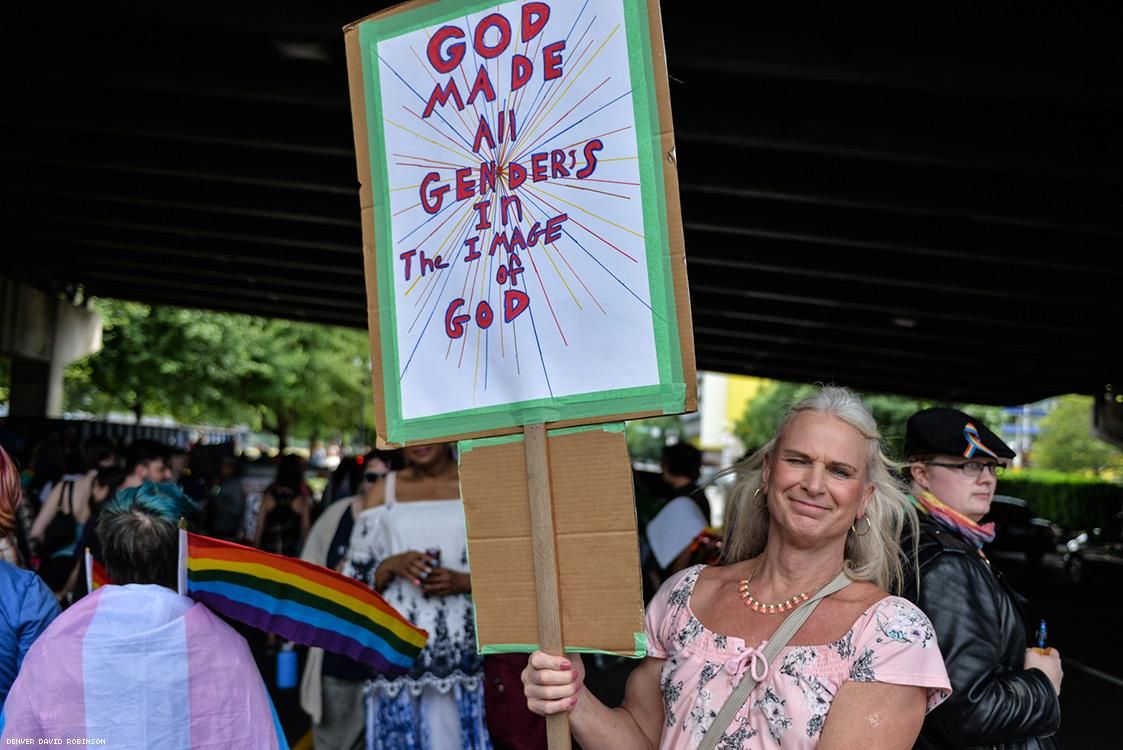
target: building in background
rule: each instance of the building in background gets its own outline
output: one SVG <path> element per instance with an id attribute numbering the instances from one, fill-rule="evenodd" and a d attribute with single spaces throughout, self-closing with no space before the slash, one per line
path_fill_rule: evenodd
<path id="1" fill-rule="evenodd" d="M 733 433 L 733 426 L 744 413 L 748 403 L 769 380 L 761 378 L 712 372 L 700 372 L 698 393 L 699 411 L 697 445 L 704 452 L 707 465 L 727 466 L 743 456 L 744 448 Z"/>
<path id="2" fill-rule="evenodd" d="M 1040 433 L 1040 422 L 1053 408 L 1056 399 L 1048 399 L 1034 403 L 1003 408 L 1004 419 L 1001 428 L 1002 437 L 1017 453 L 1013 463 L 1017 467 L 1027 466 L 1027 460 L 1031 455 L 1033 442 Z"/>

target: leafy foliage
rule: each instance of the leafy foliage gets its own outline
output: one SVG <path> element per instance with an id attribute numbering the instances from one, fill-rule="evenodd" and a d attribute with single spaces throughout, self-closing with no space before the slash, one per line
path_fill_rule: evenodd
<path id="1" fill-rule="evenodd" d="M 1032 469 L 1007 473 L 999 480 L 997 493 L 1025 499 L 1035 515 L 1049 519 L 1064 528 L 1075 531 L 1101 526 L 1123 508 L 1123 486 L 1084 476 L 1049 470 Z"/>
<path id="2" fill-rule="evenodd" d="M 1099 474 L 1112 470 L 1123 470 L 1123 453 L 1109 444 L 1095 437 L 1091 432 L 1092 397 L 1069 395 L 1060 397 L 1052 411 L 1041 420 L 1039 437 L 1034 441 L 1032 458 L 1036 467 L 1067 472 L 1087 472 Z"/>
<path id="3" fill-rule="evenodd" d="M 276 433 L 284 445 L 290 433 L 315 437 L 327 430 L 355 427 L 360 414 L 369 416 L 369 350 L 365 332 L 303 323 L 97 299 L 94 304 L 103 317 L 103 350 L 68 367 L 65 384 L 66 409 L 102 413 L 119 410 L 170 416 L 182 422 L 222 425 L 244 424 Z"/>
<path id="4" fill-rule="evenodd" d="M 814 392 L 815 388 L 813 385 L 779 381 L 772 381 L 761 388 L 753 399 L 748 403 L 744 412 L 733 428 L 733 433 L 744 446 L 747 452 L 754 452 L 763 446 L 772 437 L 789 406 Z"/>
<path id="5" fill-rule="evenodd" d="M 779 381 L 773 381 L 764 386 L 747 406 L 745 411 L 732 429 L 749 453 L 759 449 L 772 437 L 789 406 L 815 392 L 817 386 Z M 862 394 L 863 399 L 877 422 L 890 457 L 899 458 L 903 448 L 907 419 L 918 410 L 935 406 L 949 405 L 974 415 L 993 429 L 998 430 L 1003 417 L 1001 408 L 976 405 L 948 404 L 887 394 Z"/>
<path id="6" fill-rule="evenodd" d="M 680 440 L 685 432 L 679 416 L 665 416 L 630 421 L 625 424 L 625 436 L 630 457 L 633 461 L 659 464 L 663 448 L 667 443 L 670 436 L 677 436 Z"/>

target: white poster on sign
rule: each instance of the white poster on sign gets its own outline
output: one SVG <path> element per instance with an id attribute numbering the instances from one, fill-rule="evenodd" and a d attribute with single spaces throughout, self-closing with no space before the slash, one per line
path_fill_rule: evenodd
<path id="1" fill-rule="evenodd" d="M 645 4 L 629 0 L 590 0 L 583 2 L 440 3 L 360 23 L 377 249 L 379 328 L 390 440 L 405 439 L 607 413 L 614 398 L 647 400 L 660 409 L 681 390 L 681 367 L 669 363 L 680 358 L 670 271 L 658 107 L 651 78 Z M 434 427 L 446 416 L 458 426 Z"/>

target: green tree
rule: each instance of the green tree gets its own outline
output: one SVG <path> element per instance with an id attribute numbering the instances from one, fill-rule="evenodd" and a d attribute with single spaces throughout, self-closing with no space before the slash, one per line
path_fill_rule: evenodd
<path id="1" fill-rule="evenodd" d="M 1123 470 L 1123 453 L 1091 434 L 1091 419 L 1092 397 L 1067 394 L 1059 398 L 1051 412 L 1041 420 L 1039 437 L 1033 443 L 1032 461 L 1038 467 L 1068 472 L 1088 472 L 1099 474 L 1109 470 Z"/>
<path id="2" fill-rule="evenodd" d="M 9 400 L 10 380 L 10 367 L 9 360 L 5 357 L 0 357 L 0 403 L 5 403 Z"/>
<path id="3" fill-rule="evenodd" d="M 292 435 L 318 437 L 328 431 L 370 426 L 369 348 L 365 331 L 295 322 L 97 299 L 94 306 L 103 315 L 103 350 L 68 367 L 65 396 L 67 409 L 104 413 L 114 410 L 130 410 L 138 419 L 145 414 L 167 415 L 183 422 L 222 425 L 243 424 L 277 434 L 283 450 Z"/>
<path id="4" fill-rule="evenodd" d="M 139 303 L 97 299 L 92 303 L 103 319 L 103 350 L 68 367 L 64 395 L 66 409 L 104 413 L 118 409 L 132 412 L 138 420 L 147 413 L 168 416 L 186 422 L 219 420 L 223 425 L 244 421 L 253 413 L 230 398 L 231 388 L 253 366 L 245 357 L 239 316 L 167 307 L 151 307 Z"/>
<path id="5" fill-rule="evenodd" d="M 360 414 L 366 424 L 369 407 L 369 344 L 364 331 L 273 320 L 247 319 L 252 335 L 247 336 L 247 351 L 254 366 L 239 385 L 239 399 L 255 411 L 259 425 L 277 436 L 283 450 L 293 432 L 316 439 L 329 429 L 356 427 Z"/>
<path id="6" fill-rule="evenodd" d="M 743 414 L 733 426 L 733 433 L 749 453 L 753 452 L 764 446 L 778 428 L 780 421 L 790 405 L 815 391 L 815 386 L 781 381 L 771 381 L 762 387 L 747 405 Z"/>
<path id="7" fill-rule="evenodd" d="M 625 436 L 630 457 L 633 461 L 642 462 L 659 463 L 663 448 L 672 436 L 681 439 L 684 432 L 681 420 L 678 416 L 664 416 L 630 421 L 625 424 Z"/>
<path id="8" fill-rule="evenodd" d="M 1003 417 L 1001 408 L 966 404 L 948 404 L 888 394 L 860 394 L 877 423 L 888 452 L 892 458 L 901 459 L 908 417 L 920 410 L 935 406 L 946 405 L 958 408 L 976 417 L 996 431 L 1000 428 Z M 757 450 L 769 440 L 779 426 L 780 421 L 790 405 L 815 392 L 817 386 L 779 381 L 772 381 L 763 387 L 749 404 L 732 430 L 749 452 Z"/>

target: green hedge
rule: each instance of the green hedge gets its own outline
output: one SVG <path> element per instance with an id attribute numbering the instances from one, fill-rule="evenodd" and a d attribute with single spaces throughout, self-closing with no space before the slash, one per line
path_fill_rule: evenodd
<path id="1" fill-rule="evenodd" d="M 1027 470 L 1008 473 L 999 480 L 997 494 L 1013 496 L 1027 501 L 1034 515 L 1049 519 L 1061 527 L 1075 531 L 1101 526 L 1106 520 L 1123 510 L 1123 486 L 1083 476 L 1044 470 Z"/>

